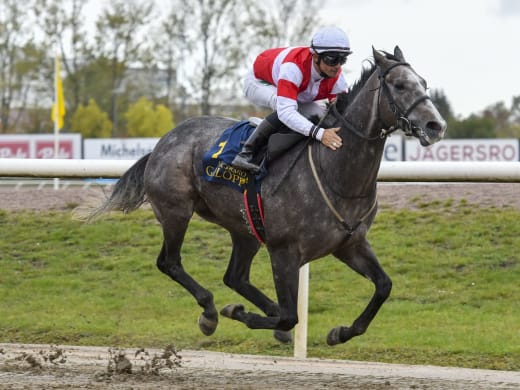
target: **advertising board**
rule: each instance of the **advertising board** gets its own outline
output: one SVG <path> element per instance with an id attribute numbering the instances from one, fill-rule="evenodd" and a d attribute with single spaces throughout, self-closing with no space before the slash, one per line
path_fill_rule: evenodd
<path id="1" fill-rule="evenodd" d="M 55 157 L 55 146 L 54 135 L 50 134 L 27 134 L 23 135 L 0 135 L 0 158 L 28 158 L 47 159 Z M 81 141 L 81 134 L 60 134 L 58 138 L 58 154 L 56 157 L 62 159 L 78 159 L 82 158 Z"/>

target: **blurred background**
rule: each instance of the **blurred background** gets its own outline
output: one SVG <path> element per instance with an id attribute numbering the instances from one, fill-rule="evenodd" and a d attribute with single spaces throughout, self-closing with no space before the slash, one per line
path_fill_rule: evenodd
<path id="1" fill-rule="evenodd" d="M 322 25 L 336 24 L 349 34 L 354 53 L 343 69 L 351 85 L 359 76 L 363 66 L 368 66 L 373 47 L 391 52 L 399 44 L 410 64 L 429 82 L 429 93 L 449 123 L 448 138 L 520 138 L 520 78 L 518 74 L 518 45 L 520 38 L 520 2 L 513 0 L 471 0 L 425 2 L 418 0 L 330 0 L 318 3 L 310 0 L 269 0 L 262 2 L 251 0 L 28 0 L 22 3 L 17 0 L 0 0 L 0 134 L 51 134 L 54 126 L 49 113 L 55 97 L 55 61 L 58 56 L 66 110 L 61 133 L 77 133 L 86 138 L 143 137 L 158 137 L 186 118 L 206 114 L 229 116 L 239 119 L 267 114 L 247 104 L 241 90 L 241 79 L 259 52 L 270 47 L 308 45 L 313 32 Z"/>

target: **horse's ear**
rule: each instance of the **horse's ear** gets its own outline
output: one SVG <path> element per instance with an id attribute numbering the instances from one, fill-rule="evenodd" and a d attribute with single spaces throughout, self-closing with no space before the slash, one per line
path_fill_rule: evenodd
<path id="1" fill-rule="evenodd" d="M 375 62 L 380 65 L 386 60 L 386 56 L 384 54 L 377 50 L 372 46 L 373 54 Z"/>
<path id="2" fill-rule="evenodd" d="M 400 48 L 396 45 L 394 49 L 394 55 L 398 60 L 402 62 L 406 62 L 403 54 Z"/>

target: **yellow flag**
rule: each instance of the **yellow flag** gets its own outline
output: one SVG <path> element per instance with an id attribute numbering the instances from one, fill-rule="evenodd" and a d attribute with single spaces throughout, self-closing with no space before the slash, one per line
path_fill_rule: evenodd
<path id="1" fill-rule="evenodd" d="M 51 118 L 53 122 L 57 125 L 57 129 L 61 129 L 63 126 L 63 119 L 66 113 L 63 92 L 62 82 L 60 74 L 60 61 L 58 56 L 56 56 L 55 63 L 55 97 L 51 112 Z"/>

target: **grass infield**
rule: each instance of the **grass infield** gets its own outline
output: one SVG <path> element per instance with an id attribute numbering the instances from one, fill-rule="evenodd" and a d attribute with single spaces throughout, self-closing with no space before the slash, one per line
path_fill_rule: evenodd
<path id="1" fill-rule="evenodd" d="M 328 331 L 338 325 L 350 325 L 367 304 L 373 291 L 372 284 L 330 256 L 310 264 L 308 357 L 512 370 L 520 370 L 520 211 L 510 208 L 481 208 L 462 202 L 445 201 L 419 205 L 415 210 L 381 209 L 369 234 L 370 242 L 394 285 L 391 295 L 365 334 L 339 346 L 328 347 L 325 340 Z M 271 331 L 247 329 L 243 324 L 222 317 L 214 336 L 202 336 L 196 323 L 201 310 L 189 293 L 157 270 L 154 263 L 162 242 L 161 230 L 150 210 L 141 210 L 128 215 L 114 213 L 90 225 L 72 220 L 70 212 L 0 212 L 0 342 L 96 345 L 123 347 L 163 347 L 171 343 L 181 349 L 204 349 L 227 352 L 292 356 L 292 345 L 281 345 L 273 339 Z M 219 309 L 230 303 L 244 303 L 247 310 L 258 311 L 250 303 L 223 285 L 222 279 L 230 253 L 230 241 L 226 231 L 195 217 L 190 224 L 183 249 L 183 264 L 196 280 L 212 291 Z M 275 297 L 267 252 L 263 247 L 253 264 L 251 281 L 271 296 Z"/>

